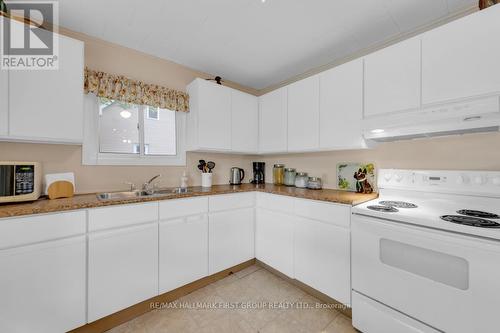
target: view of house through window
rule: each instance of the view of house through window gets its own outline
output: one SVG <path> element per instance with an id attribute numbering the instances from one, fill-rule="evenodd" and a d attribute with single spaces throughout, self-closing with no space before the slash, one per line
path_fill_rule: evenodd
<path id="1" fill-rule="evenodd" d="M 99 153 L 129 154 L 142 155 L 176 155 L 176 116 L 174 111 L 148 106 L 142 106 L 104 98 L 100 98 L 99 117 Z"/>

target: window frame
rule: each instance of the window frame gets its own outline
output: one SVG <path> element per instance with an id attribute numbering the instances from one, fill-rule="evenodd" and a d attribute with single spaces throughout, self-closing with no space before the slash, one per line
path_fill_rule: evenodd
<path id="1" fill-rule="evenodd" d="M 144 141 L 144 112 L 147 112 L 147 105 L 139 105 L 139 137 L 140 154 L 106 153 L 101 153 L 99 143 L 99 98 L 92 94 L 86 94 L 84 102 L 84 138 L 82 150 L 82 165 L 139 165 L 186 166 L 186 148 L 185 144 L 186 122 L 186 113 L 175 111 L 176 151 L 176 155 L 149 155 L 145 154 Z"/>
<path id="2" fill-rule="evenodd" d="M 152 117 L 150 117 L 150 108 L 153 108 L 150 106 L 146 106 L 147 109 L 146 114 L 146 118 L 152 120 L 159 120 L 160 118 L 160 114 L 159 109 L 160 108 L 156 107 L 157 116 L 156 118 Z"/>

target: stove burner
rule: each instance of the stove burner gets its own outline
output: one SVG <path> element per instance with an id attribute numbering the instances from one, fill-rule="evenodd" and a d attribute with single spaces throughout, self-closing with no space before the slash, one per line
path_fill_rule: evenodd
<path id="1" fill-rule="evenodd" d="M 440 219 L 450 222 L 458 224 L 476 227 L 489 228 L 500 228 L 500 224 L 493 221 L 475 217 L 456 215 L 445 215 L 440 217 L 442 218 Z"/>
<path id="2" fill-rule="evenodd" d="M 399 210 L 391 206 L 377 205 L 371 205 L 366 207 L 368 208 L 368 209 L 376 211 L 385 212 L 398 212 Z"/>
<path id="3" fill-rule="evenodd" d="M 495 219 L 499 219 L 500 217 L 499 215 L 487 212 L 482 211 L 463 209 L 465 210 L 460 210 L 456 212 L 459 214 L 481 218 Z"/>
<path id="4" fill-rule="evenodd" d="M 402 208 L 417 208 L 418 206 L 412 203 L 400 201 L 380 201 L 379 204 L 382 205 L 393 207 Z"/>

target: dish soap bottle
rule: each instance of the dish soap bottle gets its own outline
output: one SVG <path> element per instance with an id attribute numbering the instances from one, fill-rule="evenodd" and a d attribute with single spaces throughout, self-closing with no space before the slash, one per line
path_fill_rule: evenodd
<path id="1" fill-rule="evenodd" d="M 188 187 L 188 178 L 187 173 L 188 172 L 184 171 L 182 176 L 181 179 L 180 184 L 180 188 L 184 189 Z"/>

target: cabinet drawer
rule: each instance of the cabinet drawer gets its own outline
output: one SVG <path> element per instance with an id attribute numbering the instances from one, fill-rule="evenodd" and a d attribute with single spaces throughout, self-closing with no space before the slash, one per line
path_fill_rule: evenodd
<path id="1" fill-rule="evenodd" d="M 311 200 L 297 199 L 294 206 L 294 212 L 296 215 L 325 222 L 331 224 L 345 227 L 349 227 L 350 225 L 351 207 L 347 205 L 343 205 L 337 204 L 320 202 Z"/>
<path id="2" fill-rule="evenodd" d="M 150 203 L 126 205 L 113 207 L 100 208 L 89 210 L 89 231 L 94 231 L 114 228 L 121 227 L 155 221 L 158 220 L 158 202 L 152 202 Z"/>
<path id="3" fill-rule="evenodd" d="M 208 197 L 201 197 L 199 198 L 194 198 L 180 199 L 161 201 L 159 204 L 159 212 L 160 220 L 199 214 L 208 212 Z"/>
<path id="4" fill-rule="evenodd" d="M 385 306 L 358 293 L 353 291 L 352 296 L 353 310 L 352 323 L 355 328 L 364 332 L 388 332 L 411 333 L 437 333 L 438 331 L 422 323 L 388 307 Z"/>
<path id="5" fill-rule="evenodd" d="M 264 208 L 271 210 L 290 214 L 293 210 L 294 202 L 294 198 L 281 195 L 270 194 L 266 193 L 257 193 L 257 207 Z"/>
<path id="6" fill-rule="evenodd" d="M 0 249 L 12 247 L 67 237 L 76 235 L 85 234 L 86 225 L 86 220 L 85 211 L 76 211 L 74 212 L 60 213 L 56 214 L 38 215 L 26 217 L 2 219 L 0 221 Z"/>
<path id="7" fill-rule="evenodd" d="M 209 199 L 209 212 L 228 210 L 250 207 L 253 207 L 255 204 L 255 193 L 251 192 L 249 193 L 241 193 L 235 194 L 221 195 L 211 196 Z"/>

